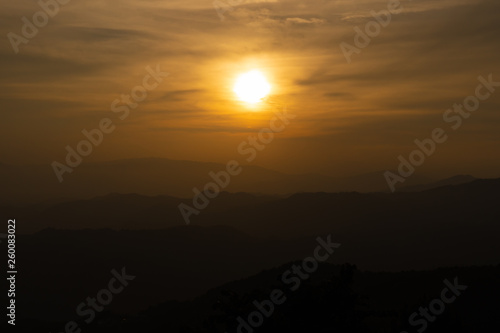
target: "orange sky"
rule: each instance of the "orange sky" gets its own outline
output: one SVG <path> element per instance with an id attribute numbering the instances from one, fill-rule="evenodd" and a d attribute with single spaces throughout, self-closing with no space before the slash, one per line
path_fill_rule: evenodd
<path id="1" fill-rule="evenodd" d="M 2 39 L 0 50 L 0 128 L 3 138 L 0 142 L 1 162 L 11 164 L 37 163 L 50 165 L 51 161 L 64 159 L 66 145 L 75 146 L 83 137 L 80 131 L 97 127 L 102 118 L 112 118 L 117 127 L 86 160 L 95 161 L 140 157 L 159 157 L 224 163 L 237 155 L 237 145 L 269 124 L 273 112 L 286 106 L 296 117 L 257 158 L 253 164 L 288 172 L 317 172 L 337 176 L 396 168 L 398 155 L 414 150 L 413 140 L 427 137 L 433 129 L 443 125 L 442 116 L 445 110 L 474 92 L 478 76 L 492 74 L 500 82 L 498 1 L 402 1 L 403 13 L 392 16 L 392 21 L 348 64 L 339 46 L 341 42 L 354 43 L 354 26 L 362 27 L 372 19 L 369 12 L 387 9 L 387 1 L 326 0 L 244 1 L 225 14 L 226 19 L 221 21 L 210 0 L 178 1 L 69 1 L 28 44 L 21 44 L 17 55 L 6 37 L 9 32 L 21 33 L 22 16 L 30 17 L 40 9 L 36 2 L 1 0 L 3 9 L 0 16 Z M 464 123 L 423 167 L 424 172 L 471 173 L 477 176 L 498 176 L 500 89 Z M 142 82 L 147 66 L 154 67 L 158 64 L 169 75 L 124 121 L 111 111 L 112 102 Z M 232 89 L 237 75 L 255 68 L 261 70 L 272 84 L 272 94 L 254 109 L 237 100 Z"/>

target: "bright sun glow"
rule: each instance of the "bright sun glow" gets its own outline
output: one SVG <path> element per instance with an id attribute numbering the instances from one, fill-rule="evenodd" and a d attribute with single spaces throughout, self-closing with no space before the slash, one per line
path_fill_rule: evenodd
<path id="1" fill-rule="evenodd" d="M 233 89 L 235 93 L 236 93 L 240 100 L 250 103 L 256 103 L 270 93 L 271 87 L 265 77 L 261 72 L 256 70 L 251 71 L 246 73 L 239 76 Z"/>

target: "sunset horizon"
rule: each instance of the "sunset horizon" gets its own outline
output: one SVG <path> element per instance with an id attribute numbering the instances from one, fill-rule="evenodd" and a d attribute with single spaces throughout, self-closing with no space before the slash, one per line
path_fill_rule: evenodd
<path id="1" fill-rule="evenodd" d="M 500 3 L 496 0 L 243 0 L 142 1 L 0 0 L 4 9 L 0 15 L 0 29 L 3 37 L 0 49 L 0 131 L 0 203 L 3 225 L 0 229 L 0 250 L 3 254 L 3 327 L 9 332 L 111 333 L 116 332 L 226 333 L 325 332 L 368 333 L 466 333 L 489 331 L 499 326 L 500 262 L 498 193 L 500 189 L 500 42 Z"/>

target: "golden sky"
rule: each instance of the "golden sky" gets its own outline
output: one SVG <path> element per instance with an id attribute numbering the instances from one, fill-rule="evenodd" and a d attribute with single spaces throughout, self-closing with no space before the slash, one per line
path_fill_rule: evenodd
<path id="1" fill-rule="evenodd" d="M 336 176 L 390 169 L 397 167 L 397 157 L 414 149 L 414 139 L 428 137 L 434 128 L 443 126 L 443 112 L 473 93 L 478 83 L 477 77 L 491 74 L 500 82 L 499 2 L 495 0 L 402 1 L 403 12 L 392 16 L 391 23 L 348 63 L 339 46 L 343 42 L 354 44 L 354 27 L 364 27 L 372 18 L 370 11 L 386 10 L 388 1 L 314 0 L 236 1 L 232 11 L 224 12 L 225 20 L 221 21 L 210 0 L 179 1 L 73 0 L 61 6 L 59 12 L 26 44 L 19 45 L 19 53 L 15 53 L 7 36 L 10 31 L 20 35 L 23 15 L 29 18 L 40 9 L 36 1 L 1 1 L 0 32 L 3 37 L 0 48 L 0 130 L 3 138 L 0 142 L 1 162 L 11 164 L 45 164 L 64 159 L 66 145 L 75 146 L 82 138 L 81 130 L 96 128 L 102 118 L 112 118 L 117 127 L 86 160 L 97 161 L 141 157 L 155 157 L 224 163 L 236 157 L 238 144 L 268 125 L 273 113 L 287 106 L 290 113 L 297 116 L 258 157 L 253 164 L 287 172 L 317 172 Z M 498 176 L 500 139 L 500 87 L 450 138 L 422 168 L 428 172 L 472 173 L 476 176 Z M 170 73 L 126 119 L 120 120 L 111 110 L 111 102 L 143 82 L 147 66 L 154 67 Z M 272 85 L 272 93 L 262 102 L 252 108 L 237 99 L 232 89 L 238 75 L 258 68 Z"/>

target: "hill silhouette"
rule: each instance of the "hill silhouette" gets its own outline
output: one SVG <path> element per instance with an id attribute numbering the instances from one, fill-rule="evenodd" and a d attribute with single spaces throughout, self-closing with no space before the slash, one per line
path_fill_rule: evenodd
<path id="1" fill-rule="evenodd" d="M 278 267 L 263 271 L 247 278 L 221 285 L 190 301 L 167 301 L 134 315 L 119 314 L 108 311 L 103 313 L 90 325 L 77 321 L 88 332 L 151 332 L 161 330 L 175 333 L 194 332 L 274 332 L 278 331 L 299 332 L 309 331 L 318 332 L 399 332 L 403 331 L 414 332 L 423 324 L 412 325 L 408 318 L 441 297 L 443 289 L 447 286 L 443 281 L 456 281 L 466 288 L 438 315 L 426 323 L 426 332 L 471 332 L 482 331 L 500 324 L 500 318 L 496 315 L 497 301 L 500 296 L 500 265 L 483 267 L 445 268 L 429 271 L 409 271 L 396 273 L 359 271 L 354 265 L 346 264 L 341 265 L 321 264 L 316 272 L 303 282 L 298 290 L 291 292 L 279 277 L 296 262 L 290 262 Z M 286 298 L 284 303 L 275 306 L 259 328 L 251 331 L 239 329 L 238 317 L 245 318 L 256 309 L 255 301 L 261 303 L 268 299 L 271 290 L 282 290 Z M 51 323 L 46 321 L 27 320 L 22 323 L 22 328 L 27 332 L 37 328 L 52 330 L 63 326 L 64 322 Z M 129 294 L 125 297 L 134 297 Z"/>
<path id="2" fill-rule="evenodd" d="M 320 320 L 317 328 L 328 327 L 347 331 L 374 332 L 403 326 L 400 316 L 418 303 L 411 298 L 405 305 L 379 307 L 384 298 L 372 283 L 385 273 L 389 280 L 401 271 L 415 270 L 424 271 L 453 266 L 460 270 L 469 269 L 486 278 L 497 271 L 486 265 L 498 265 L 500 209 L 496 195 L 500 189 L 500 179 L 480 179 L 466 183 L 442 186 L 419 192 L 395 193 L 319 192 L 277 196 L 222 192 L 187 227 L 178 210 L 179 203 L 190 204 L 190 200 L 168 196 L 149 196 L 113 193 L 85 200 L 76 200 L 59 203 L 3 207 L 19 220 L 17 257 L 24 270 L 17 278 L 20 320 L 55 329 L 47 322 L 69 320 L 75 317 L 75 307 L 90 295 L 94 294 L 108 282 L 111 270 L 123 267 L 137 279 L 107 308 L 108 312 L 88 329 L 98 332 L 106 330 L 126 331 L 137 326 L 120 324 L 124 319 L 152 330 L 158 329 L 160 317 L 175 332 L 217 332 L 220 326 L 234 318 L 235 313 L 221 313 L 210 310 L 218 292 L 209 291 L 223 285 L 237 295 L 239 310 L 245 312 L 252 297 L 267 293 L 265 277 L 276 278 L 276 270 L 284 263 L 310 256 L 317 237 L 329 235 L 343 247 L 331 259 L 334 264 L 355 263 L 360 269 L 374 272 L 358 275 L 368 277 L 356 290 L 339 283 L 335 268 L 318 286 L 310 285 L 285 307 L 287 312 L 270 323 L 263 331 L 285 327 L 292 331 L 306 328 L 295 321 L 304 302 L 319 302 L 326 309 L 324 313 L 332 325 Z M 435 328 L 460 328 L 462 312 Z M 409 280 L 418 281 L 425 273 L 409 272 Z M 239 286 L 238 282 L 265 270 L 262 274 Z M 397 299 L 402 291 L 385 284 Z M 377 300 L 366 308 L 364 297 Z M 328 306 L 328 296 L 340 301 Z M 438 288 L 426 279 L 425 288 Z M 200 314 L 191 321 L 190 313 L 195 310 Z M 319 320 L 306 311 L 308 320 Z M 476 311 L 473 318 L 480 319 L 482 314 Z M 489 303 L 489 296 L 477 296 Z M 333 310 L 342 314 L 329 317 Z M 336 282 L 332 286 L 325 284 L 332 279 Z M 423 303 L 425 297 L 414 297 Z"/>
<path id="3" fill-rule="evenodd" d="M 0 200 L 5 204 L 14 204 L 19 205 L 39 203 L 45 204 L 73 200 L 88 199 L 113 193 L 135 193 L 148 196 L 166 195 L 183 198 L 190 198 L 194 195 L 192 189 L 196 187 L 203 191 L 204 185 L 214 180 L 209 176 L 210 171 L 216 173 L 227 168 L 225 164 L 217 163 L 172 160 L 163 158 L 141 158 L 82 164 L 70 174 L 66 174 L 62 183 L 59 182 L 50 165 L 33 165 L 19 166 L 0 164 L 0 180 L 2 184 L 0 191 Z M 378 172 L 345 178 L 334 178 L 318 174 L 289 174 L 251 165 L 243 165 L 241 174 L 232 177 L 229 185 L 223 190 L 233 192 L 260 193 L 270 195 L 287 195 L 299 192 L 319 192 L 358 191 L 362 192 L 389 191 L 382 172 Z M 430 179 L 414 174 L 404 185 L 414 185 L 428 183 Z"/>
<path id="4" fill-rule="evenodd" d="M 419 185 L 403 187 L 397 190 L 400 192 L 418 192 L 431 189 L 445 186 L 450 185 L 458 185 L 472 182 L 477 179 L 470 175 L 457 175 L 452 177 L 432 183 Z"/>

